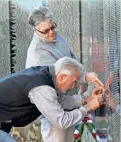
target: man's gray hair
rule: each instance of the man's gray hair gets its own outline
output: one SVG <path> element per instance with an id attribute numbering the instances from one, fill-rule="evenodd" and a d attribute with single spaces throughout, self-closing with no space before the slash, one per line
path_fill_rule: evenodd
<path id="1" fill-rule="evenodd" d="M 37 7 L 33 8 L 33 9 L 30 13 L 28 19 L 30 25 L 34 27 L 41 23 L 42 22 L 49 18 L 50 19 L 52 19 L 52 15 L 53 16 L 51 11 L 48 10 L 48 8 L 42 7 L 41 6 Z"/>
<path id="2" fill-rule="evenodd" d="M 57 61 L 55 62 L 54 66 L 55 70 L 55 74 L 61 73 L 64 74 L 68 74 L 66 75 L 70 74 L 73 74 L 75 72 L 79 72 L 81 74 L 83 72 L 84 68 L 79 62 L 74 59 L 73 59 L 69 57 L 65 57 L 61 58 Z"/>

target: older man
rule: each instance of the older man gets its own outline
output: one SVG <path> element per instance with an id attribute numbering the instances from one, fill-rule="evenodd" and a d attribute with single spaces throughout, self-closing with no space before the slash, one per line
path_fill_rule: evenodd
<path id="1" fill-rule="evenodd" d="M 56 23 L 53 22 L 53 19 L 51 13 L 47 8 L 39 7 L 33 9 L 29 16 L 29 24 L 33 27 L 34 31 L 34 35 L 30 45 L 28 49 L 27 56 L 26 64 L 26 68 L 39 65 L 40 66 L 44 66 L 51 65 L 57 61 L 58 59 L 63 57 L 66 56 L 74 58 L 74 54 L 70 51 L 68 44 L 63 38 L 59 36 L 55 30 L 57 26 Z M 43 116 L 41 116 L 41 131 L 44 142 L 61 142 L 59 141 L 66 142 L 71 142 L 73 139 L 73 127 L 70 127 L 67 129 L 66 130 L 55 127 L 55 126 Z M 86 76 L 84 70 L 83 73 L 81 81 L 85 81 L 86 80 L 91 83 L 98 87 L 98 86 L 102 86 L 101 82 L 98 79 L 95 74 L 91 73 L 87 73 Z M 69 107 L 70 106 L 69 110 L 73 109 L 73 105 L 71 104 L 74 102 L 68 102 L 70 103 Z M 64 94 L 62 95 L 63 94 L 60 95 L 61 101 L 63 101 Z M 54 138 L 52 141 L 52 134 Z"/>
<path id="2" fill-rule="evenodd" d="M 102 89 L 98 88 L 98 89 L 93 90 L 85 105 L 81 106 L 82 105 L 81 101 L 77 95 L 77 97 L 71 96 L 66 96 L 64 103 L 59 102 L 59 92 L 66 93 L 70 89 L 75 87 L 77 81 L 83 73 L 81 70 L 82 67 L 80 65 L 77 61 L 68 57 L 65 57 L 58 60 L 53 66 L 49 67 L 42 67 L 38 66 L 29 68 L 13 74 L 11 74 L 1 79 L 0 80 L 0 122 L 9 122 L 13 125 L 19 123 L 22 119 L 27 117 L 31 120 L 27 122 L 29 123 L 37 118 L 41 113 L 55 126 L 61 129 L 66 129 L 72 126 L 77 123 L 84 118 L 87 114 L 87 112 L 94 110 L 99 107 L 103 103 L 102 93 Z M 12 138 L 8 134 L 2 130 L 0 130 L 0 142 L 12 142 Z M 73 107 L 77 108 L 71 111 L 64 111 L 64 109 L 68 109 L 71 104 L 69 102 L 73 102 Z M 34 116 L 32 121 L 31 116 Z"/>

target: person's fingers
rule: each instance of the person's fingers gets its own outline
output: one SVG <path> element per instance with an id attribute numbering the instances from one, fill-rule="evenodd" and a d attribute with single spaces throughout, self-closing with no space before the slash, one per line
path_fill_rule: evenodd
<path id="1" fill-rule="evenodd" d="M 99 101 L 103 101 L 103 96 L 101 95 L 97 95 Z"/>
<path id="2" fill-rule="evenodd" d="M 93 85 L 97 88 L 101 88 L 103 91 L 104 87 L 97 84 Z"/>
<path id="3" fill-rule="evenodd" d="M 99 101 L 96 101 L 96 108 L 95 109 L 99 107 L 101 106 L 99 105 L 101 105 Z"/>
<path id="4" fill-rule="evenodd" d="M 98 95 L 103 92 L 102 88 L 94 88 L 92 92 L 92 95 Z"/>
<path id="5" fill-rule="evenodd" d="M 99 102 L 101 106 L 102 105 L 104 104 L 104 101 L 101 101 Z"/>
<path id="6" fill-rule="evenodd" d="M 96 100 L 93 104 L 92 106 L 91 104 L 92 110 L 93 110 L 97 109 L 100 105 L 98 101 Z"/>
<path id="7" fill-rule="evenodd" d="M 95 72 L 92 72 L 97 78 L 98 76 Z"/>
<path id="8" fill-rule="evenodd" d="M 100 105 L 104 104 L 104 100 L 101 98 L 98 99 L 98 100 L 100 104 Z"/>
<path id="9" fill-rule="evenodd" d="M 99 86 L 103 88 L 104 88 L 104 84 L 97 78 L 95 78 L 95 85 L 97 85 L 96 88 L 98 86 L 99 88 Z"/>
<path id="10" fill-rule="evenodd" d="M 94 88 L 93 91 L 96 92 L 102 90 L 101 88 Z"/>
<path id="11" fill-rule="evenodd" d="M 104 88 L 104 86 L 102 82 L 98 79 L 97 74 L 96 74 L 92 72 L 93 73 L 87 73 L 86 77 L 88 82 L 92 83 L 95 87 L 100 87 Z"/>
<path id="12" fill-rule="evenodd" d="M 104 101 L 102 94 L 100 94 L 96 96 L 98 101 L 100 105 L 102 105 Z"/>
<path id="13" fill-rule="evenodd" d="M 101 82 L 95 81 L 94 80 L 92 84 L 97 88 L 101 88 L 104 89 L 104 86 Z"/>

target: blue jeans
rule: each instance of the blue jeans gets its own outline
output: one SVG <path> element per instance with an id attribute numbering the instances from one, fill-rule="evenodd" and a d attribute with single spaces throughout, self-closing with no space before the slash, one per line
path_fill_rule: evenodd
<path id="1" fill-rule="evenodd" d="M 7 133 L 1 130 L 0 131 L 0 142 L 16 142 L 16 140 L 15 140 Z"/>

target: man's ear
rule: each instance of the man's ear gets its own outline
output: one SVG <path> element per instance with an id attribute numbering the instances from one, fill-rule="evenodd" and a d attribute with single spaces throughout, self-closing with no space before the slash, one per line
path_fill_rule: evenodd
<path id="1" fill-rule="evenodd" d="M 57 77 L 58 82 L 60 83 L 64 82 L 67 76 L 66 74 L 58 74 Z"/>

